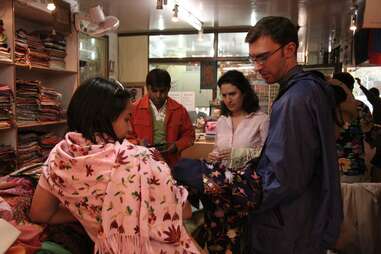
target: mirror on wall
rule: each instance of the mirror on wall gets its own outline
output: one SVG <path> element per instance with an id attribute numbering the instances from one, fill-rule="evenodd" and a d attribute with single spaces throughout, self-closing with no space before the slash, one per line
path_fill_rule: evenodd
<path id="1" fill-rule="evenodd" d="M 107 37 L 94 38 L 84 34 L 80 33 L 79 36 L 80 44 L 79 42 L 80 64 L 80 79 L 81 83 L 85 80 L 94 77 L 101 77 L 108 78 L 108 70 L 107 66 L 108 58 L 108 41 Z"/>

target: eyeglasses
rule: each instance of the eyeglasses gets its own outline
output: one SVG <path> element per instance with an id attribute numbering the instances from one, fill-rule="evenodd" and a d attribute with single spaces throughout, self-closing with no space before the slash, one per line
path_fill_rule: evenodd
<path id="1" fill-rule="evenodd" d="M 258 55 L 259 56 L 251 56 L 250 54 L 249 59 L 250 63 L 254 64 L 258 64 L 262 65 L 273 55 L 285 46 L 284 44 L 283 46 L 281 46 L 277 49 L 272 52 L 273 53 L 267 52 L 263 53 Z"/>

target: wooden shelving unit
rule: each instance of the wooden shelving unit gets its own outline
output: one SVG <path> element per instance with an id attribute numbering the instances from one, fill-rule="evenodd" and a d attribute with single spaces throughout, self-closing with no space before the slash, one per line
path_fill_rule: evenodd
<path id="1" fill-rule="evenodd" d="M 52 73 L 59 74 L 66 74 L 64 73 L 71 74 L 77 74 L 77 71 L 75 71 L 63 69 L 48 68 L 44 67 L 30 66 L 25 65 L 15 64 L 16 68 L 22 70 L 26 70 L 36 72 Z"/>
<path id="2" fill-rule="evenodd" d="M 17 126 L 18 129 L 25 129 L 35 127 L 39 127 L 53 125 L 58 125 L 65 124 L 68 122 L 65 120 L 60 120 L 58 121 L 53 121 L 39 122 L 35 122 L 19 123 Z"/>
<path id="3" fill-rule="evenodd" d="M 42 8 L 36 8 L 25 3 L 20 2 L 17 0 L 0 0 L 0 8 L 3 14 L 2 18 L 4 23 L 5 32 L 7 36 L 12 58 L 9 62 L 0 60 L 0 84 L 6 84 L 10 87 L 15 99 L 16 91 L 16 79 L 29 80 L 41 80 L 43 86 L 54 89 L 62 94 L 62 108 L 66 110 L 72 95 L 78 85 L 79 79 L 79 68 L 78 35 L 74 28 L 71 29 L 71 33 L 65 35 L 66 45 L 65 69 L 60 69 L 20 65 L 15 63 L 15 46 L 16 30 L 21 29 L 29 32 L 53 29 L 54 21 L 52 14 Z M 16 122 L 17 113 L 16 109 L 15 100 L 13 100 L 12 107 L 13 118 L 11 127 L 0 128 L 0 144 L 11 145 L 17 153 L 17 148 L 19 143 L 18 136 L 20 131 L 24 132 L 29 130 L 46 131 L 52 131 L 62 136 L 65 132 L 67 128 L 65 119 L 56 121 Z"/>

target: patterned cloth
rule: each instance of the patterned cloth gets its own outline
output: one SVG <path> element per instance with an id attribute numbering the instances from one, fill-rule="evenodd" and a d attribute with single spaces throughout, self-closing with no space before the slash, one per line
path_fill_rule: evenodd
<path id="1" fill-rule="evenodd" d="M 262 194 L 260 179 L 255 172 L 255 170 L 259 154 L 257 153 L 256 158 L 246 163 L 244 167 L 238 168 L 228 168 L 222 163 L 209 164 L 202 161 L 187 159 L 182 160 L 175 166 L 173 174 L 176 180 L 185 185 L 189 190 L 192 197 L 198 196 L 204 207 L 204 211 L 205 223 L 198 228 L 194 233 L 195 240 L 204 248 L 206 246 L 210 254 L 243 253 L 245 246 L 242 235 L 244 232 L 244 227 L 247 223 L 247 216 L 249 212 L 257 208 L 261 200 Z"/>
<path id="2" fill-rule="evenodd" d="M 336 142 L 338 158 L 339 166 L 342 174 L 349 176 L 355 176 L 364 175 L 366 170 L 365 162 L 364 155 L 365 157 L 364 142 L 364 134 L 369 128 L 370 124 L 372 121 L 372 117 L 368 108 L 364 103 L 358 103 L 358 110 L 359 114 L 358 118 L 354 120 L 350 123 L 345 123 Z"/>
<path id="3" fill-rule="evenodd" d="M 52 151 L 47 161 L 47 166 L 43 171 L 44 175 L 39 182 L 41 186 L 49 189 L 72 213 L 79 220 L 95 243 L 95 253 L 168 253 L 198 253 L 197 249 L 183 227 L 182 218 L 182 207 L 187 198 L 187 192 L 184 188 L 174 185 L 170 174 L 170 170 L 165 163 L 156 161 L 152 157 L 151 151 L 143 147 L 133 145 L 126 140 L 122 143 L 113 142 L 106 138 L 97 137 L 97 144 L 93 144 L 78 133 L 70 132 Z"/>

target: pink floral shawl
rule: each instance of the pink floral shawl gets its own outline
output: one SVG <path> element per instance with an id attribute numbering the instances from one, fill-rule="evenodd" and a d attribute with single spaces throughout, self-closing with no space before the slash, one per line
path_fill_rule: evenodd
<path id="1" fill-rule="evenodd" d="M 182 253 L 199 253 L 185 229 L 182 220 L 182 208 L 188 194 L 184 188 L 174 185 L 169 168 L 165 163 L 153 160 L 151 151 L 144 147 L 133 145 L 127 141 L 112 143 L 104 141 L 105 139 L 98 138 L 98 144 L 93 144 L 83 138 L 81 134 L 71 132 L 53 149 L 47 161 L 47 165 L 44 169 L 44 175 L 51 191 L 73 214 L 83 225 L 95 243 L 95 253 L 156 253 L 161 254 Z"/>

